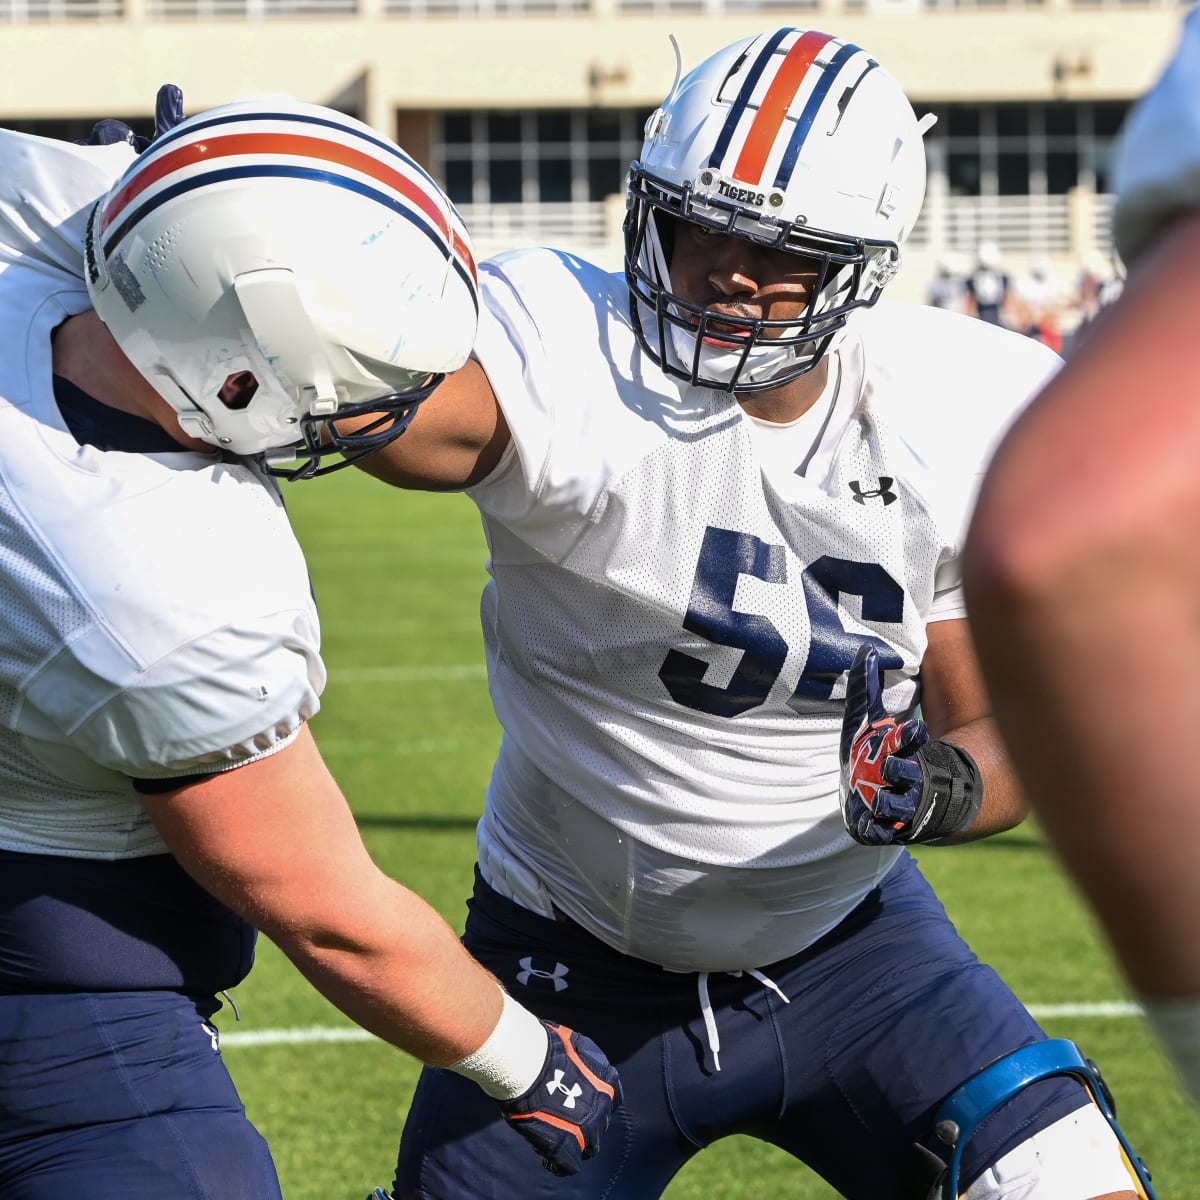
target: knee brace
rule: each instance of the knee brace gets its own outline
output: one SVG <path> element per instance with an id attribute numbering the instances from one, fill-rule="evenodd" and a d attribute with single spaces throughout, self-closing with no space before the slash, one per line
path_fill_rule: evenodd
<path id="1" fill-rule="evenodd" d="M 985 1118 L 1025 1087 L 1052 1076 L 1071 1076 L 1081 1083 L 1117 1139 L 1131 1185 L 1135 1185 L 1144 1200 L 1157 1200 L 1147 1169 L 1128 1142 L 1116 1119 L 1112 1096 L 1094 1064 L 1084 1057 L 1074 1042 L 1063 1039 L 1049 1039 L 1021 1047 L 990 1064 L 946 1097 L 934 1115 L 933 1128 L 937 1144 L 936 1153 L 917 1146 L 925 1178 L 912 1193 L 914 1200 L 958 1200 L 962 1156 L 969 1139 Z M 1025 1188 L 1018 1195 L 1037 1195 Z"/>

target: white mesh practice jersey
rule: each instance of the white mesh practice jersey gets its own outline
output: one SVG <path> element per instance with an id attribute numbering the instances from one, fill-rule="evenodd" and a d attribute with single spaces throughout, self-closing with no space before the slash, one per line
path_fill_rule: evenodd
<path id="1" fill-rule="evenodd" d="M 273 482 L 250 466 L 184 450 L 154 454 L 107 452 L 76 444 L 52 395 L 51 334 L 58 324 L 90 307 L 84 283 L 83 238 L 89 210 L 129 161 L 129 147 L 87 148 L 0 131 L 0 464 L 0 849 L 116 859 L 165 852 L 131 786 L 131 778 L 166 778 L 225 769 L 283 746 L 316 709 L 324 679 L 317 619 L 303 558 Z"/>
<path id="2" fill-rule="evenodd" d="M 887 871 L 900 849 L 857 846 L 844 831 L 839 808 L 839 741 L 846 670 L 860 642 L 874 640 L 888 669 L 886 700 L 894 713 L 913 709 L 928 621 L 963 617 L 958 559 L 982 470 L 999 435 L 1060 360 L 1038 343 L 970 318 L 916 305 L 883 305 L 863 315 L 837 352 L 824 396 L 799 422 L 774 428 L 751 419 L 731 395 L 668 381 L 641 353 L 629 324 L 624 279 L 550 251 L 519 251 L 494 259 L 481 273 L 486 303 L 477 350 L 512 431 L 512 446 L 495 472 L 471 493 L 483 513 L 493 579 L 483 595 L 483 619 L 492 695 L 505 734 L 480 831 L 481 869 L 497 889 L 544 913 L 554 905 L 617 948 L 679 970 L 739 969 L 772 962 L 800 949 L 834 925 Z"/>
<path id="3" fill-rule="evenodd" d="M 1117 248 L 1127 265 L 1131 265 L 1162 228 L 1183 213 L 1200 208 L 1200 8 L 1194 7 L 1184 22 L 1181 41 L 1161 77 L 1131 111 L 1114 153 L 1114 178 L 1118 198 L 1114 216 L 1114 235 Z"/>

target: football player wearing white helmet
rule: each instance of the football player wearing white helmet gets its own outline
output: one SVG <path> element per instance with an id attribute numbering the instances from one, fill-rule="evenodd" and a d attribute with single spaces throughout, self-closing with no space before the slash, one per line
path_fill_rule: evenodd
<path id="1" fill-rule="evenodd" d="M 826 34 L 781 30 L 757 47 L 736 42 L 680 81 L 648 122 L 642 154 L 630 171 L 625 263 L 634 325 L 641 347 L 664 372 L 696 385 L 745 394 L 770 390 L 816 367 L 855 309 L 872 306 L 900 265 L 900 247 L 917 221 L 925 191 L 924 130 L 895 80 L 866 51 L 846 42 L 829 51 Z M 796 286 L 765 293 L 759 312 L 712 311 L 712 287 L 689 285 L 687 270 L 704 257 L 675 252 L 675 239 L 726 235 L 791 257 Z M 817 53 L 828 59 L 805 80 Z M 837 179 L 837 188 L 813 185 L 820 179 Z"/>
<path id="2" fill-rule="evenodd" d="M 630 170 L 625 271 L 613 274 L 553 250 L 514 250 L 481 265 L 481 326 L 471 361 L 441 384 L 404 435 L 361 466 L 398 486 L 466 489 L 481 511 L 491 554 L 482 614 L 492 697 L 504 733 L 478 832 L 478 877 L 464 936 L 469 949 L 536 1012 L 562 1012 L 615 1056 L 627 1098 L 608 1137 L 617 1144 L 552 1193 L 510 1148 L 512 1133 L 452 1074 L 425 1071 L 401 1141 L 395 1194 L 403 1200 L 508 1200 L 522 1195 L 652 1200 L 698 1150 L 735 1131 L 773 1142 L 808 1164 L 849 1200 L 896 1200 L 959 1184 L 971 1200 L 1087 1200 L 1150 1194 L 1082 1080 L 1068 1073 L 1042 1076 L 1002 1097 L 989 1077 L 967 1097 L 995 1096 L 997 1110 L 957 1139 L 953 1163 L 931 1120 L 940 1104 L 994 1060 L 1046 1037 L 1014 995 L 962 942 L 904 846 L 913 840 L 953 843 L 1016 825 L 1024 811 L 994 728 L 965 617 L 958 560 L 977 485 L 996 439 L 1060 361 L 1040 343 L 962 315 L 880 300 L 923 203 L 923 127 L 897 83 L 867 51 L 827 33 L 783 27 L 723 49 L 678 80 L 648 125 L 642 155 Z"/>
<path id="3" fill-rule="evenodd" d="M 1122 295 L 1090 324 L 1065 367 L 1004 444 L 984 491 L 968 547 L 968 600 L 979 617 L 979 645 L 1008 741 L 1048 835 L 1094 907 L 1189 1095 L 1200 1105 L 1200 816 L 1186 773 L 1179 768 L 1179 748 L 1192 745 L 1200 714 L 1199 555 L 1195 533 L 1200 521 L 1200 347 L 1196 335 L 1195 281 L 1200 267 L 1200 11 L 1191 11 L 1174 56 L 1157 82 L 1132 111 L 1117 147 L 1115 237 L 1129 274 Z"/>
<path id="4" fill-rule="evenodd" d="M 186 121 L 153 142 L 90 213 L 86 239 L 87 286 L 95 311 L 125 355 L 173 409 L 184 434 L 242 456 L 261 455 L 267 465 L 299 459 L 288 477 L 307 477 L 338 468 L 398 436 L 447 370 L 461 365 L 470 350 L 478 307 L 476 270 L 461 219 L 450 202 L 412 159 L 361 123 L 292 101 L 252 98 Z M 373 419 L 353 434 L 341 435 L 334 420 L 366 412 Z"/>
<path id="5" fill-rule="evenodd" d="M 352 460 L 395 439 L 444 374 L 463 364 L 477 331 L 477 282 L 468 241 L 451 203 L 401 148 L 341 113 L 281 97 L 262 97 L 213 109 L 166 131 L 138 156 L 127 142 L 80 147 L 0 130 L 0 527 L 0 1193 L 13 1200 L 51 1200 L 81 1191 L 98 1200 L 185 1196 L 203 1200 L 268 1200 L 281 1194 L 269 1150 L 246 1116 L 219 1052 L 218 995 L 248 973 L 257 929 L 270 935 L 321 993 L 371 1032 L 427 1062 L 458 1072 L 560 1172 L 593 1153 L 619 1089 L 613 1069 L 587 1038 L 544 1022 L 503 992 L 433 909 L 371 862 L 346 803 L 307 730 L 326 680 L 309 577 L 271 471 L 319 475 L 331 449 Z M 562 1119 L 547 1120 L 541 1085 L 558 1078 L 583 1101 Z M 369 426 L 345 437 L 328 422 L 350 412 Z"/>

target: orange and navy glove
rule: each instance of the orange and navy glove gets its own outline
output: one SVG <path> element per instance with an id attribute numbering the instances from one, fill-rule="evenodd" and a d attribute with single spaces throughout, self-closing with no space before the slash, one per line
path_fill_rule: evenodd
<path id="1" fill-rule="evenodd" d="M 544 1021 L 549 1034 L 549 1051 L 541 1073 L 526 1093 L 500 1104 L 506 1121 L 534 1146 L 547 1169 L 557 1176 L 577 1175 L 584 1161 L 597 1155 L 601 1136 L 608 1127 L 612 1112 L 620 1106 L 623 1097 L 617 1072 L 593 1040 L 566 1027 Z"/>
<path id="2" fill-rule="evenodd" d="M 924 721 L 918 718 L 896 721 L 883 706 L 883 673 L 877 650 L 868 643 L 860 647 L 848 672 L 845 710 L 841 738 L 841 805 L 844 824 L 855 841 L 870 845 L 935 841 L 969 829 L 978 815 L 982 800 L 982 783 L 978 768 L 967 752 L 948 742 L 931 740 Z"/>

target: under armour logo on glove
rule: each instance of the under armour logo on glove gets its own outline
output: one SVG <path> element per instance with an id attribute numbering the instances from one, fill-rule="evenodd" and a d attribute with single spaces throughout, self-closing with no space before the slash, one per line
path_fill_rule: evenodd
<path id="1" fill-rule="evenodd" d="M 505 1120 L 535 1147 L 547 1169 L 557 1176 L 577 1175 L 584 1161 L 597 1155 L 601 1136 L 608 1127 L 612 1112 L 621 1105 L 622 1095 L 618 1074 L 594 1041 L 566 1027 L 545 1022 L 550 1038 L 546 1063 L 534 1084 L 523 1095 L 500 1104 Z"/>
<path id="2" fill-rule="evenodd" d="M 918 832 L 913 826 L 922 797 L 924 774 L 917 754 L 930 738 L 924 722 L 916 718 L 897 723 L 883 706 L 883 671 L 875 646 L 862 644 L 848 672 L 845 713 L 841 738 L 841 796 L 843 820 L 850 835 L 861 843 L 879 845 L 908 840 Z"/>
<path id="3" fill-rule="evenodd" d="M 554 1079 L 546 1084 L 546 1089 L 551 1093 L 561 1092 L 565 1095 L 562 1103 L 564 1108 L 574 1109 L 576 1100 L 584 1093 L 582 1088 L 578 1083 L 568 1086 L 563 1082 L 564 1072 L 557 1069 L 554 1074 Z"/>

